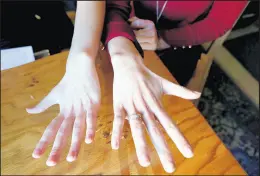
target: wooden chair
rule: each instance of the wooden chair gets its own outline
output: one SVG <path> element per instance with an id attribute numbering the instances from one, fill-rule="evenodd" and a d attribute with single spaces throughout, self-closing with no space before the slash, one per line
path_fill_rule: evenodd
<path id="1" fill-rule="evenodd" d="M 233 32 L 235 33 L 237 31 L 231 31 L 231 29 L 225 33 L 225 34 L 214 41 L 206 43 L 202 45 L 207 52 L 206 54 L 202 54 L 200 59 L 197 64 L 197 67 L 195 71 L 193 76 L 189 82 L 187 88 L 201 92 L 203 91 L 213 60 L 217 63 L 220 67 L 242 90 L 258 107 L 259 103 L 259 89 L 258 83 L 248 72 L 229 52 L 226 48 L 224 48 L 223 44 Z M 233 25 L 234 28 L 238 20 L 243 13 L 246 7 L 245 7 L 238 18 Z M 193 101 L 196 107 L 199 102 L 199 98 L 198 100 Z M 246 83 L 241 81 L 246 80 Z"/>
<path id="2" fill-rule="evenodd" d="M 67 11 L 66 13 L 69 18 L 72 22 L 74 24 L 75 24 L 75 20 L 76 12 L 74 11 Z"/>

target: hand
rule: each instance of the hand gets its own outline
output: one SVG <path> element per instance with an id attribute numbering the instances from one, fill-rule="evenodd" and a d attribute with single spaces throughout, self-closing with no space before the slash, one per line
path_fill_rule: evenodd
<path id="1" fill-rule="evenodd" d="M 160 50 L 165 49 L 170 47 L 162 38 L 157 35 L 157 30 L 153 21 L 140 19 L 136 17 L 133 17 L 128 20 L 131 24 L 131 26 L 135 34 L 137 40 L 141 46 L 143 50 Z"/>
<path id="2" fill-rule="evenodd" d="M 66 73 L 62 79 L 40 103 L 33 108 L 28 108 L 27 113 L 41 113 L 54 104 L 59 104 L 60 108 L 60 112 L 58 116 L 52 120 L 44 132 L 33 153 L 33 158 L 40 158 L 41 156 L 46 150 L 49 144 L 55 139 L 52 150 L 46 163 L 49 166 L 55 166 L 60 159 L 61 153 L 65 146 L 68 138 L 72 132 L 71 146 L 67 157 L 67 161 L 72 162 L 77 158 L 82 140 L 84 136 L 85 124 L 87 126 L 85 142 L 90 143 L 93 141 L 96 127 L 97 114 L 100 104 L 100 87 L 95 65 L 95 61 L 84 53 L 78 54 L 71 54 L 68 59 L 67 64 Z"/>
<path id="3" fill-rule="evenodd" d="M 200 97 L 200 93 L 191 91 L 185 88 L 170 82 L 157 75 L 151 71 L 143 64 L 142 60 L 135 48 L 131 41 L 118 37 L 111 40 L 108 44 L 109 49 L 113 50 L 111 57 L 112 64 L 114 71 L 113 94 L 114 116 L 111 144 L 113 149 L 118 149 L 122 134 L 125 116 L 128 116 L 130 126 L 136 150 L 137 155 L 140 165 L 145 167 L 150 164 L 150 159 L 148 151 L 148 147 L 145 139 L 144 130 L 146 128 L 149 134 L 165 170 L 170 173 L 174 171 L 174 164 L 170 150 L 156 121 L 158 121 L 176 145 L 179 150 L 185 157 L 189 158 L 193 156 L 193 153 L 191 147 L 174 122 L 172 122 L 171 118 L 165 111 L 162 106 L 160 99 L 165 94 L 178 96 L 185 99 L 196 99 Z M 125 48 L 129 46 L 125 53 L 121 50 L 117 55 L 115 44 L 120 44 L 121 47 Z M 141 114 L 142 118 L 130 118 L 136 114 Z M 124 47 L 123 39 L 127 43 Z"/>

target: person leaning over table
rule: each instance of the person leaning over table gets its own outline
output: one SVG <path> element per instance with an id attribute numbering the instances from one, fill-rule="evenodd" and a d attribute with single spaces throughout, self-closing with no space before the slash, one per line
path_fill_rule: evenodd
<path id="1" fill-rule="evenodd" d="M 231 29 L 233 25 L 248 2 L 246 0 L 238 1 L 217 1 L 212 0 L 204 1 L 171 1 L 163 0 L 161 1 L 133 1 L 134 9 L 130 15 L 134 14 L 137 16 L 128 19 L 131 11 L 131 7 L 129 1 L 119 2 L 109 2 L 107 6 L 106 35 L 105 43 L 107 44 L 113 38 L 121 36 L 128 39 L 134 43 L 141 54 L 141 48 L 144 50 L 154 50 L 173 75 L 181 85 L 186 85 L 191 78 L 203 50 L 200 45 L 206 42 L 215 40 L 226 32 Z"/>
<path id="2" fill-rule="evenodd" d="M 191 77 L 201 53 L 199 45 L 216 39 L 232 28 L 233 23 L 235 22 L 246 5 L 248 1 L 139 1 L 134 1 L 135 12 L 137 17 L 129 18 L 131 10 L 130 1 L 112 1 L 107 1 L 105 22 L 102 40 L 106 47 L 110 55 L 114 73 L 114 100 L 113 98 L 115 116 L 113 130 L 112 139 L 111 143 L 113 148 L 118 148 L 123 126 L 125 113 L 129 116 L 137 117 L 129 120 L 139 162 L 143 166 L 148 166 L 150 163 L 149 155 L 142 125 L 143 120 L 164 168 L 168 172 L 173 172 L 175 166 L 169 149 L 161 132 L 156 124 L 156 120 L 158 120 L 184 156 L 188 158 L 192 157 L 193 153 L 188 143 L 163 109 L 160 100 L 162 94 L 166 94 L 177 95 L 183 98 L 195 98 L 200 95 L 194 92 L 193 96 L 186 90 L 164 80 L 152 72 L 144 65 L 142 60 L 143 50 L 153 50 L 157 52 L 162 60 L 179 83 L 185 85 Z M 142 118 L 138 118 L 141 114 Z"/>
<path id="3" fill-rule="evenodd" d="M 38 158 L 42 156 L 50 143 L 54 141 L 53 146 L 46 163 L 49 167 L 57 164 L 60 159 L 61 153 L 65 146 L 68 138 L 72 132 L 71 146 L 67 156 L 67 161 L 72 162 L 77 158 L 82 140 L 85 135 L 85 142 L 90 143 L 93 141 L 96 129 L 97 114 L 100 106 L 100 101 L 101 97 L 98 77 L 95 65 L 95 60 L 98 51 L 105 13 L 105 1 L 78 1 L 73 39 L 66 65 L 66 71 L 63 78 L 39 104 L 32 108 L 27 108 L 27 113 L 41 113 L 54 104 L 59 104 L 60 108 L 60 112 L 57 117 L 53 119 L 46 129 L 32 154 L 34 158 Z M 112 59 L 112 63 L 114 71 L 113 94 L 114 118 L 111 144 L 113 149 L 118 149 L 125 117 L 127 114 L 139 161 L 142 166 L 148 166 L 150 162 L 147 145 L 144 139 L 144 127 L 142 123 L 139 112 L 144 117 L 142 118 L 167 172 L 171 172 L 174 170 L 172 157 L 170 155 L 170 151 L 155 120 L 155 115 L 166 130 L 182 153 L 187 157 L 192 157 L 193 154 L 190 146 L 177 127 L 163 109 L 160 99 L 163 94 L 169 94 L 188 99 L 195 99 L 199 97 L 200 93 L 187 90 L 187 89 L 163 79 L 145 67 L 139 58 L 136 63 L 132 61 L 133 56 L 139 56 L 134 46 L 130 47 L 123 42 L 121 47 L 128 49 L 133 50 L 132 55 L 123 55 L 111 53 L 111 41 L 109 44 L 109 49 Z M 131 61 L 125 64 L 127 65 L 122 65 L 122 59 Z M 86 136 L 84 131 L 86 125 Z"/>

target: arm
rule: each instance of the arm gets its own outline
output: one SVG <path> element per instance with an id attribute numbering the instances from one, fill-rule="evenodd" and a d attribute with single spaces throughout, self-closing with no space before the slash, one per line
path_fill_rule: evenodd
<path id="1" fill-rule="evenodd" d="M 210 12 L 206 18 L 201 21 L 195 23 L 187 26 L 175 29 L 166 30 L 160 31 L 160 34 L 165 41 L 169 44 L 173 46 L 178 46 L 197 45 L 202 44 L 206 42 L 214 40 L 221 36 L 226 32 L 232 28 L 234 23 L 237 19 L 242 11 L 245 7 L 248 2 L 246 1 L 215 1 Z"/>
<path id="2" fill-rule="evenodd" d="M 105 12 L 105 1 L 78 1 L 77 3 L 77 7 L 75 25 L 73 39 L 72 38 L 71 52 L 69 53 L 76 53 L 84 51 L 85 52 L 92 58 L 94 59 L 96 58 L 97 50 L 98 52 L 100 42 L 101 34 L 103 27 Z"/>
<path id="3" fill-rule="evenodd" d="M 114 38 L 119 37 L 123 37 L 131 41 L 135 46 L 141 55 L 143 55 L 143 51 L 142 51 L 141 47 L 137 41 L 133 32 L 130 26 L 127 21 L 128 21 L 131 12 L 131 8 L 130 1 L 107 1 L 107 8 L 106 6 L 107 11 L 105 19 L 104 30 L 103 37 L 102 35 L 102 40 L 107 47 L 108 42 Z"/>
<path id="4" fill-rule="evenodd" d="M 68 138 L 72 136 L 70 149 L 67 156 L 67 161 L 72 162 L 78 157 L 81 143 L 84 138 L 86 143 L 90 143 L 93 141 L 96 129 L 97 116 L 101 101 L 101 94 L 98 76 L 95 65 L 95 60 L 99 45 L 101 33 L 102 32 L 105 10 L 105 1 L 78 1 L 78 6 L 76 14 L 76 21 L 70 53 L 67 60 L 66 71 L 62 79 L 39 104 L 32 108 L 27 109 L 27 113 L 41 113 L 50 107 L 55 104 L 59 104 L 60 110 L 59 115 L 53 120 L 51 122 L 44 132 L 33 153 L 33 157 L 37 158 L 41 157 L 49 145 L 54 141 L 52 150 L 46 163 L 49 166 L 55 166 L 60 159 L 61 153 L 64 148 Z"/>
<path id="5" fill-rule="evenodd" d="M 108 42 L 108 48 L 110 52 L 112 66 L 114 71 L 113 82 L 113 99 L 114 119 L 111 140 L 111 145 L 113 149 L 118 149 L 120 145 L 120 140 L 122 136 L 125 117 L 129 117 L 128 118 L 138 160 L 141 166 L 146 167 L 151 164 L 150 155 L 145 137 L 144 129 L 146 129 L 154 146 L 156 151 L 157 151 L 163 167 L 166 172 L 171 173 L 175 170 L 174 162 L 170 151 L 168 145 L 165 141 L 163 134 L 159 126 L 162 126 L 184 156 L 188 158 L 193 156 L 192 148 L 191 147 L 176 125 L 171 121 L 171 117 L 167 114 L 162 105 L 161 100 L 163 94 L 173 95 L 188 99 L 197 99 L 201 93 L 190 91 L 157 75 L 148 69 L 144 64 L 140 55 L 131 41 L 123 37 L 117 37 Z M 157 125 L 159 122 L 161 125 Z"/>

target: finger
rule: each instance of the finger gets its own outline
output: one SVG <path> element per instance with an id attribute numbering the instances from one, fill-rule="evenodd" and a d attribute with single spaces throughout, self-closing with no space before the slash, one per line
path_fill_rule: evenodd
<path id="1" fill-rule="evenodd" d="M 138 35 L 136 35 L 136 38 L 139 43 L 145 43 L 143 42 L 148 43 L 153 43 L 154 38 L 153 37 L 149 37 Z"/>
<path id="2" fill-rule="evenodd" d="M 146 42 L 144 43 L 139 43 L 143 50 L 155 50 L 152 44 Z"/>
<path id="3" fill-rule="evenodd" d="M 163 134 L 157 125 L 157 123 L 154 116 L 153 115 L 147 107 L 145 102 L 143 99 L 142 95 L 136 97 L 135 102 L 136 107 L 138 107 L 139 112 L 142 112 L 143 116 L 143 120 L 146 126 L 148 132 L 151 138 L 153 145 L 154 145 L 165 171 L 169 173 L 172 173 L 175 169 L 174 162 L 169 148 L 164 138 Z"/>
<path id="4" fill-rule="evenodd" d="M 33 152 L 32 156 L 35 158 L 40 158 L 41 156 L 46 150 L 49 144 L 54 140 L 55 136 L 56 135 L 58 130 L 61 125 L 62 122 L 64 118 L 60 113 L 56 118 L 53 119 L 44 132 L 40 140 L 36 146 L 36 147 Z"/>
<path id="5" fill-rule="evenodd" d="M 153 37 L 157 35 L 156 31 L 155 30 L 147 29 L 141 29 L 139 30 L 133 30 L 133 31 L 135 34 L 135 36 L 140 36 Z"/>
<path id="6" fill-rule="evenodd" d="M 145 101 L 149 107 L 152 107 L 151 111 L 155 114 L 157 118 L 165 130 L 172 140 L 176 145 L 180 152 L 187 158 L 191 158 L 193 155 L 193 153 L 191 147 L 188 142 L 182 134 L 177 127 L 172 121 L 171 119 L 163 109 L 160 105 L 157 100 L 153 95 L 150 90 L 146 87 L 147 88 L 143 90 L 145 99 Z"/>
<path id="7" fill-rule="evenodd" d="M 149 20 L 138 19 L 134 20 L 133 22 L 131 22 L 130 26 L 135 29 L 140 29 L 145 28 L 149 29 L 147 28 L 154 28 L 154 23 L 151 21 Z"/>
<path id="8" fill-rule="evenodd" d="M 115 150 L 119 148 L 121 136 L 122 136 L 125 116 L 124 110 L 123 110 L 122 106 L 118 105 L 115 102 L 114 105 L 114 117 L 112 133 L 111 141 L 111 145 L 112 149 L 116 149 Z"/>
<path id="9" fill-rule="evenodd" d="M 201 95 L 202 94 L 196 91 L 192 91 L 186 88 L 181 86 L 168 81 L 168 80 L 161 78 L 161 80 L 163 91 L 164 93 L 170 95 L 174 95 L 180 97 L 184 99 L 190 99 L 190 100 L 194 99 L 198 99 Z"/>
<path id="10" fill-rule="evenodd" d="M 130 23 L 140 18 L 137 18 L 139 17 L 134 16 L 128 19 L 128 20 Z"/>
<path id="11" fill-rule="evenodd" d="M 143 127 L 142 122 L 140 118 L 135 119 L 130 117 L 132 115 L 137 114 L 133 104 L 128 104 L 130 105 L 125 106 L 125 108 L 129 117 L 129 122 L 133 139 L 134 141 L 137 157 L 141 166 L 146 167 L 150 165 L 150 159 L 148 151 L 148 147 L 146 142 Z"/>
<path id="12" fill-rule="evenodd" d="M 26 111 L 31 114 L 33 114 L 40 113 L 44 111 L 50 107 L 55 104 L 57 104 L 57 102 L 54 97 L 55 97 L 54 93 L 52 92 L 54 91 L 50 92 L 46 97 L 44 97 L 42 101 L 34 107 L 32 108 L 26 108 Z"/>
<path id="13" fill-rule="evenodd" d="M 52 150 L 46 163 L 48 166 L 52 166 L 56 165 L 60 158 L 62 149 L 65 147 L 67 140 L 72 129 L 73 121 L 74 121 L 74 117 L 71 116 L 67 118 L 66 117 L 62 124 L 56 136 L 55 141 L 53 145 Z"/>
<path id="14" fill-rule="evenodd" d="M 96 108 L 92 105 L 91 104 L 87 110 L 86 115 L 86 122 L 87 126 L 85 142 L 88 144 L 92 142 L 94 139 L 96 129 L 97 117 L 97 112 Z"/>
<path id="15" fill-rule="evenodd" d="M 67 161 L 69 162 L 71 162 L 75 161 L 79 153 L 80 149 L 81 142 L 84 134 L 85 124 L 85 113 L 83 113 L 83 109 L 81 109 L 81 113 L 78 115 L 76 117 L 73 128 L 72 136 L 71 145 L 68 156 L 67 157 Z"/>

